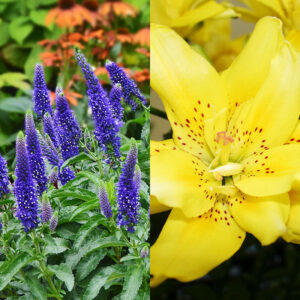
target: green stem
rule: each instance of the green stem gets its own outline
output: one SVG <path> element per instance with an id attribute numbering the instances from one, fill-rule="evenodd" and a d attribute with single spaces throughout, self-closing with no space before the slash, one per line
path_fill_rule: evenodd
<path id="1" fill-rule="evenodd" d="M 152 114 L 162 118 L 167 119 L 167 114 L 161 110 L 158 109 L 151 106 L 151 110 L 150 108 L 151 114 Z"/>
<path id="2" fill-rule="evenodd" d="M 58 300 L 62 300 L 51 278 L 48 274 L 49 271 L 48 270 L 44 263 L 41 259 L 37 259 L 41 268 L 42 272 L 50 287 L 52 292 L 55 294 L 55 298 Z M 35 231 L 33 231 L 31 236 L 33 241 L 38 255 L 41 255 L 41 253 L 39 245 L 36 239 L 36 236 Z"/>

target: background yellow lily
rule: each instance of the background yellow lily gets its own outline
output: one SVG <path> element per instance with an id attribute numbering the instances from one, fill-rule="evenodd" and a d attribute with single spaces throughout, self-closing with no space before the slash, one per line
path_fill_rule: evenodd
<path id="1" fill-rule="evenodd" d="M 160 142 L 152 142 L 151 153 L 151 209 L 153 213 L 173 209 L 158 239 L 151 250 L 151 261 L 152 285 L 157 285 L 167 278 L 175 278 L 182 281 L 189 281 L 203 276 L 213 268 L 233 255 L 240 247 L 247 231 L 257 237 L 264 246 L 271 243 L 281 236 L 293 242 L 295 233 L 300 232 L 296 218 L 299 208 L 296 192 L 290 192 L 293 186 L 297 185 L 296 174 L 300 167 L 300 142 L 291 143 L 291 136 L 298 135 L 297 127 L 300 110 L 300 87 L 298 83 L 300 72 L 300 57 L 284 39 L 280 20 L 273 18 L 263 18 L 258 24 L 242 52 L 229 68 L 220 76 L 206 60 L 192 49 L 184 40 L 168 27 L 154 24 L 151 28 L 151 85 L 163 101 L 173 132 L 173 139 Z"/>

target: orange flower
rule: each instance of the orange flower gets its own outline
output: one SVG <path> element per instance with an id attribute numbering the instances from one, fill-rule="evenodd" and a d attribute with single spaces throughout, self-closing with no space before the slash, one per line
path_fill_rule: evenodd
<path id="1" fill-rule="evenodd" d="M 137 52 L 146 56 L 146 57 L 150 57 L 150 51 L 148 49 L 144 48 L 137 48 L 136 51 Z"/>
<path id="2" fill-rule="evenodd" d="M 49 12 L 46 18 L 46 25 L 50 24 L 54 21 L 56 25 L 62 28 L 71 28 L 75 26 L 82 25 L 85 21 L 89 23 L 93 26 L 95 26 L 97 20 L 96 15 L 91 12 L 86 8 L 82 6 L 75 3 L 75 0 L 59 0 L 57 7 L 49 11 Z"/>
<path id="3" fill-rule="evenodd" d="M 150 73 L 148 69 L 142 69 L 144 70 L 136 71 L 136 72 L 132 74 L 131 78 L 135 80 L 137 82 L 144 82 L 142 81 L 150 80 Z"/>
<path id="4" fill-rule="evenodd" d="M 71 91 L 67 89 L 65 89 L 64 92 L 64 94 L 67 100 L 71 105 L 76 106 L 77 106 L 78 102 L 76 98 L 80 98 L 80 100 L 83 96 L 81 94 Z M 52 105 L 55 101 L 55 92 L 50 92 L 50 99 Z"/>
<path id="5" fill-rule="evenodd" d="M 112 13 L 117 16 L 121 16 L 125 17 L 128 16 L 135 17 L 138 13 L 137 9 L 131 5 L 127 3 L 125 3 L 121 1 L 116 1 L 110 0 L 112 1 L 106 1 L 100 5 L 99 10 L 100 15 L 104 17 L 108 16 Z"/>
<path id="6" fill-rule="evenodd" d="M 147 27 L 141 29 L 133 35 L 133 42 L 137 44 L 149 46 L 150 48 L 150 29 Z"/>

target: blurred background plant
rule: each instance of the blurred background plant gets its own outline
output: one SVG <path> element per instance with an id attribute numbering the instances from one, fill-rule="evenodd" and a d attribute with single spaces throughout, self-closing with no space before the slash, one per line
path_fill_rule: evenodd
<path id="1" fill-rule="evenodd" d="M 66 97 L 74 110 L 79 121 L 84 123 L 86 127 L 91 126 L 91 122 L 86 121 L 89 114 L 82 76 L 78 76 L 79 70 L 73 55 L 73 47 L 78 47 L 86 54 L 102 84 L 106 85 L 110 82 L 104 65 L 106 59 L 113 60 L 119 65 L 125 68 L 126 73 L 138 83 L 144 95 L 149 96 L 149 26 L 150 5 L 148 0 L 105 1 L 97 0 L 35 0 L 31 1 L 3 0 L 0 4 L 0 144 L 0 152 L 5 153 L 9 164 L 13 163 L 15 154 L 13 147 L 17 132 L 22 128 L 26 110 L 32 108 L 31 96 L 32 92 L 30 88 L 33 78 L 34 65 L 40 61 L 45 67 L 46 80 L 52 100 L 54 102 L 54 93 L 57 82 L 62 86 Z M 130 119 L 138 119 L 139 112 L 132 113 L 129 107 L 124 107 Z M 136 125 L 132 125 L 132 133 Z"/>

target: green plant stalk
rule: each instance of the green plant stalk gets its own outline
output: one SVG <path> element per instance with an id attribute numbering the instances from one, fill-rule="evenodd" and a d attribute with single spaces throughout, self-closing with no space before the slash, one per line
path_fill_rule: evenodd
<path id="1" fill-rule="evenodd" d="M 152 114 L 159 117 L 166 119 L 167 119 L 167 114 L 161 110 L 158 109 L 151 106 L 151 114 Z"/>
<path id="2" fill-rule="evenodd" d="M 37 259 L 39 263 L 43 274 L 49 285 L 57 300 L 62 300 L 51 278 L 48 274 L 49 271 L 42 260 L 41 259 Z M 36 239 L 35 231 L 33 231 L 31 236 L 33 241 L 38 255 L 39 255 L 43 254 L 41 253 L 39 245 Z"/>

